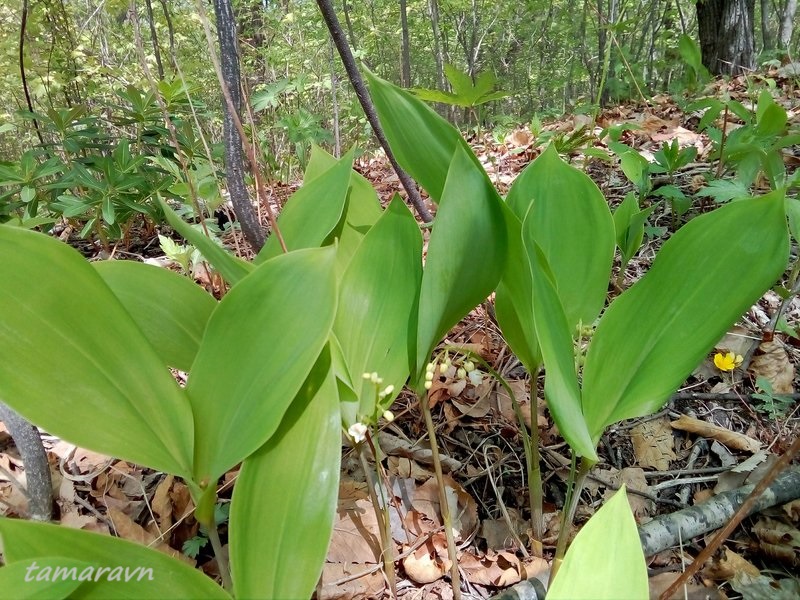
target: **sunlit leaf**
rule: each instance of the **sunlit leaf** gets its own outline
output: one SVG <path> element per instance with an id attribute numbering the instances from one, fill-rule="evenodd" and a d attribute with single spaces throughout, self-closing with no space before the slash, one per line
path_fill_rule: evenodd
<path id="1" fill-rule="evenodd" d="M 429 242 L 420 295 L 417 340 L 416 374 L 421 374 L 433 348 L 447 331 L 494 290 L 504 270 L 507 254 L 507 232 L 501 201 L 482 169 L 477 168 L 464 150 L 459 147 L 454 154 Z"/>
<path id="2" fill-rule="evenodd" d="M 68 556 L 64 564 L 69 567 L 75 561 L 85 562 L 97 567 L 92 573 L 95 580 L 83 582 L 74 597 L 103 600 L 141 598 L 171 598 L 193 600 L 198 598 L 231 599 L 228 594 L 203 573 L 165 554 L 126 540 L 55 525 L 4 518 L 0 518 L 0 533 L 4 547 L 4 558 L 8 564 L 30 566 L 41 557 L 57 562 L 57 555 Z"/>
<path id="3" fill-rule="evenodd" d="M 306 248 L 315 248 L 321 246 L 340 222 L 345 207 L 352 170 L 353 152 L 351 151 L 328 170 L 309 180 L 289 198 L 280 214 L 277 223 L 288 251 Z M 273 234 L 268 239 L 254 262 L 259 264 L 283 252 L 277 236 Z"/>
<path id="4" fill-rule="evenodd" d="M 244 461 L 234 492 L 230 520 L 230 552 L 236 596 L 243 598 L 310 598 L 320 576 L 332 531 L 337 502 L 341 457 L 341 427 L 336 386 L 327 352 L 322 356 L 293 401 L 275 434 L 268 443 Z"/>
<path id="5" fill-rule="evenodd" d="M 624 484 L 589 520 L 578 533 L 568 550 L 547 595 L 548 600 L 640 600 L 649 597 L 647 570 L 636 523 L 627 499 L 626 490 Z M 613 532 L 613 544 L 609 539 L 609 532 Z"/>
<path id="6" fill-rule="evenodd" d="M 186 387 L 195 415 L 195 481 L 213 480 L 261 446 L 277 429 L 285 412 L 314 364 L 328 337 L 336 309 L 335 248 L 328 247 L 296 251 L 270 259 L 237 285 L 223 298 L 210 320 Z"/>
<path id="7" fill-rule="evenodd" d="M 166 269 L 131 261 L 100 261 L 92 263 L 97 272 L 114 293 L 166 365 L 185 371 L 189 370 L 198 350 L 207 322 L 217 303 L 212 296 L 187 278 Z"/>
<path id="8" fill-rule="evenodd" d="M 620 420 L 648 414 L 660 408 L 734 322 L 774 283 L 786 266 L 789 248 L 782 190 L 760 198 L 740 201 L 691 220 L 665 243 L 647 274 L 612 303 L 601 319 L 588 350 L 583 377 L 583 408 L 593 439 L 598 440 L 606 426 Z"/>
<path id="9" fill-rule="evenodd" d="M 192 453 L 192 419 L 190 405 L 159 356 L 98 273 L 76 251 L 54 239 L 38 233 L 0 225 L 0 277 L 3 282 L 0 293 L 0 398 L 27 419 L 70 443 L 188 478 Z"/>
<path id="10" fill-rule="evenodd" d="M 377 372 L 383 380 L 382 388 L 392 384 L 395 391 L 383 400 L 387 406 L 401 389 L 410 373 L 413 357 L 409 355 L 412 345 L 410 339 L 414 335 L 418 293 L 422 274 L 422 237 L 414 217 L 399 197 L 395 197 L 378 222 L 372 227 L 355 254 L 341 281 L 339 306 L 334 327 L 346 362 L 354 379 L 353 383 L 361 399 L 360 414 L 365 417 L 371 417 L 375 411 L 376 392 L 374 383 L 365 380 L 360 376 L 366 372 Z"/>

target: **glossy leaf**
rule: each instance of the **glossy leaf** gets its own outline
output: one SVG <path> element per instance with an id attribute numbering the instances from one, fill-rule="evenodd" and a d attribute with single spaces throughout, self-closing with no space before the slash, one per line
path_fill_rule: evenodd
<path id="1" fill-rule="evenodd" d="M 285 243 L 289 251 L 306 248 L 321 247 L 340 222 L 346 203 L 352 170 L 353 153 L 352 151 L 328 170 L 304 183 L 302 187 L 289 198 L 279 216 L 277 222 Z M 254 261 L 259 264 L 283 252 L 277 236 L 271 235 Z"/>
<path id="2" fill-rule="evenodd" d="M 647 568 L 642 550 L 636 523 L 627 499 L 626 490 L 624 484 L 589 520 L 578 533 L 568 550 L 561 566 L 547 594 L 547 600 L 640 600 L 649 597 Z M 609 535 L 613 531 L 613 540 Z"/>
<path id="3" fill-rule="evenodd" d="M 60 556 L 37 557 L 35 561 L 15 562 L 0 568 L 0 588 L 3 592 L 4 597 L 16 600 L 61 600 L 69 597 L 82 583 L 77 577 L 87 568 L 93 566 L 89 563 Z"/>
<path id="4" fill-rule="evenodd" d="M 99 261 L 92 264 L 104 281 L 111 289 L 166 365 L 185 371 L 189 370 L 198 350 L 207 322 L 217 303 L 212 296 L 187 278 L 166 269 L 131 261 Z"/>
<path id="5" fill-rule="evenodd" d="M 268 443 L 244 461 L 233 496 L 230 521 L 230 549 L 236 597 L 277 599 L 311 597 L 320 576 L 332 532 L 337 503 L 341 455 L 341 427 L 336 385 L 327 351 L 322 356 L 297 395 L 275 434 Z"/>
<path id="6" fill-rule="evenodd" d="M 572 332 L 555 288 L 547 260 L 538 244 L 528 237 L 525 244 L 529 247 L 529 258 L 533 284 L 533 313 L 545 367 L 545 395 L 548 406 L 561 434 L 576 454 L 597 463 L 598 458 L 582 412 L 581 403 L 581 393 L 578 382 L 574 354 Z M 530 237 L 531 214 L 522 227 L 526 235 Z"/>
<path id="7" fill-rule="evenodd" d="M 328 337 L 336 309 L 335 248 L 327 248 L 296 251 L 270 259 L 232 289 L 222 300 L 210 320 L 186 388 L 195 414 L 195 481 L 213 480 L 261 446 L 277 429 L 286 410 L 313 366 Z"/>
<path id="8" fill-rule="evenodd" d="M 428 106 L 414 96 L 367 72 L 371 95 L 389 144 L 399 164 L 424 188 L 435 202 L 439 202 L 442 196 L 448 171 L 456 148 L 461 147 L 478 168 L 482 168 L 457 130 Z"/>
<path id="9" fill-rule="evenodd" d="M 202 255 L 222 276 L 232 286 L 248 275 L 254 268 L 253 264 L 247 262 L 229 253 L 200 231 L 193 228 L 172 210 L 163 199 L 159 197 L 159 201 L 167 221 L 180 235 L 199 250 Z"/>
<path id="10" fill-rule="evenodd" d="M 72 597 L 103 600 L 141 598 L 230 599 L 229 595 L 203 573 L 165 554 L 126 540 L 55 525 L 4 518 L 0 518 L 0 535 L 3 539 L 5 560 L 11 565 L 24 564 L 28 566 L 44 557 L 55 560 L 58 555 L 68 556 L 67 563 L 71 560 L 84 562 L 109 570 L 93 572 L 97 581 L 85 581 Z"/>
<path id="11" fill-rule="evenodd" d="M 789 244 L 785 220 L 783 192 L 779 191 L 760 198 L 736 202 L 694 219 L 673 235 L 664 245 L 647 274 L 612 303 L 600 321 L 587 353 L 583 378 L 583 408 L 593 439 L 598 440 L 606 426 L 620 420 L 654 412 L 662 405 L 735 321 L 772 285 L 786 267 Z"/>
<path id="12" fill-rule="evenodd" d="M 613 261 L 615 238 L 613 219 L 601 191 L 588 176 L 561 160 L 552 144 L 516 179 L 508 195 L 507 204 L 522 222 L 530 212 L 533 238 L 542 249 L 552 270 L 557 291 L 571 329 L 581 322 L 591 325 L 605 304 L 608 281 Z"/>
<path id="13" fill-rule="evenodd" d="M 334 327 L 335 332 L 361 401 L 359 417 L 371 418 L 376 412 L 376 393 L 375 384 L 360 377 L 365 372 L 377 372 L 383 380 L 382 388 L 392 384 L 395 392 L 383 399 L 382 408 L 388 406 L 407 380 L 411 369 L 410 338 L 414 335 L 418 296 L 422 274 L 422 236 L 413 216 L 400 198 L 396 196 L 377 223 L 371 228 L 356 252 L 341 281 L 339 305 Z"/>
<path id="14" fill-rule="evenodd" d="M 149 467 L 187 477 L 191 473 L 192 437 L 191 407 L 157 353 L 99 275 L 79 253 L 47 235 L 10 227 L 0 227 L 0 281 L 0 315 L 0 398 L 27 419 L 71 443 Z"/>
<path id="15" fill-rule="evenodd" d="M 504 270 L 507 254 L 507 232 L 501 201 L 482 169 L 477 168 L 464 150 L 459 147 L 453 157 L 439 208 L 428 245 L 426 262 L 421 285 L 417 334 L 416 375 L 422 373 L 432 350 L 446 332 L 494 290 Z"/>

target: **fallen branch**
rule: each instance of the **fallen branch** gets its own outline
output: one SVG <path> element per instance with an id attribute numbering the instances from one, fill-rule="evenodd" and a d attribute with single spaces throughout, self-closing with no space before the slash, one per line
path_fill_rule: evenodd
<path id="1" fill-rule="evenodd" d="M 20 454 L 25 468 L 26 489 L 21 490 L 28 500 L 28 510 L 30 518 L 37 521 L 49 521 L 52 517 L 52 507 L 53 499 L 50 469 L 47 457 L 38 429 L 23 418 L 4 403 L 0 402 L 0 420 L 4 423 Z"/>

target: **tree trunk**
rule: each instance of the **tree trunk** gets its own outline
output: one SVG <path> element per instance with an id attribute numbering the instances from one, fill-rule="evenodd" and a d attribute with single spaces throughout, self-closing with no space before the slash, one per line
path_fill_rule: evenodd
<path id="1" fill-rule="evenodd" d="M 407 88 L 411 86 L 410 46 L 407 13 L 407 4 L 406 0 L 400 0 L 401 33 L 402 37 L 401 64 L 401 86 Z"/>
<path id="2" fill-rule="evenodd" d="M 737 75 L 754 68 L 754 14 L 755 0 L 700 0 L 696 3 L 699 37 L 703 64 L 713 74 Z"/>
<path id="3" fill-rule="evenodd" d="M 771 38 L 769 27 L 770 5 L 770 0 L 760 0 L 760 7 L 761 11 L 760 20 L 760 25 L 762 37 L 762 49 L 765 50 L 773 48 L 773 42 Z"/>
<path id="4" fill-rule="evenodd" d="M 253 208 L 244 180 L 244 156 L 241 138 L 227 101 L 223 98 L 223 135 L 225 151 L 226 181 L 231 202 L 246 239 L 257 253 L 264 244 L 264 235 Z M 220 46 L 220 66 L 224 82 L 229 91 L 235 111 L 240 114 L 242 99 L 239 62 L 236 40 L 237 32 L 230 0 L 213 0 L 217 23 L 218 38 Z"/>
<path id="5" fill-rule="evenodd" d="M 444 54 L 442 49 L 440 29 L 439 28 L 439 13 L 438 0 L 429 0 L 429 14 L 431 22 L 433 41 L 433 46 L 434 58 L 436 66 L 436 79 L 437 89 L 447 91 L 444 73 Z"/>
<path id="6" fill-rule="evenodd" d="M 788 52 L 789 45 L 793 34 L 794 20 L 797 10 L 798 4 L 797 0 L 786 0 L 781 17 L 778 39 L 778 46 L 780 49 Z"/>
<path id="7" fill-rule="evenodd" d="M 163 80 L 165 75 L 164 72 L 155 24 L 154 19 L 151 0 L 145 0 L 146 10 L 150 34 L 159 77 L 159 80 Z"/>

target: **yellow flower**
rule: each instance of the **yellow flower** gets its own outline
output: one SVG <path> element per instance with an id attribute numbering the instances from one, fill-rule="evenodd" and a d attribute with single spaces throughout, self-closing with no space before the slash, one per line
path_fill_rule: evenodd
<path id="1" fill-rule="evenodd" d="M 739 366 L 740 366 L 743 361 L 743 357 L 741 355 L 737 355 L 732 352 L 725 353 L 727 354 L 716 353 L 714 357 L 714 363 L 716 367 L 722 371 L 732 371 Z"/>

